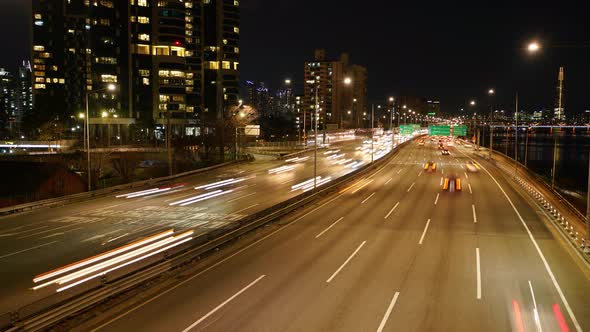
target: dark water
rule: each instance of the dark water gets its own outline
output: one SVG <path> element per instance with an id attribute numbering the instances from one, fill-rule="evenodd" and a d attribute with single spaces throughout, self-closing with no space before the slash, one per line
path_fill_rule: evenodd
<path id="1" fill-rule="evenodd" d="M 527 167 L 542 177 L 550 184 L 553 164 L 554 148 L 556 148 L 555 186 L 580 210 L 585 214 L 586 204 L 586 196 L 588 181 L 588 170 L 590 147 L 590 132 L 587 128 L 565 129 L 537 128 L 528 130 L 528 143 L 526 129 L 520 128 L 518 138 L 518 160 L 521 164 L 525 164 L 525 157 Z M 514 128 L 494 128 L 493 135 L 493 149 L 514 158 L 515 154 L 515 133 Z M 481 144 L 489 148 L 490 137 L 489 128 L 480 128 L 482 132 L 480 138 Z"/>

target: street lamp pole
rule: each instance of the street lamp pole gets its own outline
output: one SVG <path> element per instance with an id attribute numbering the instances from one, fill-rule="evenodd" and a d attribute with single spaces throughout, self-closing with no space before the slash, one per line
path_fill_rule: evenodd
<path id="1" fill-rule="evenodd" d="M 518 169 L 518 92 L 516 92 L 516 96 L 515 105 L 516 109 L 515 116 L 515 159 L 514 157 L 515 165 L 515 176 L 516 176 Z"/>
<path id="2" fill-rule="evenodd" d="M 589 165 L 588 174 L 588 181 L 587 198 L 587 202 L 586 221 L 586 232 L 587 230 L 586 236 L 586 240 L 590 242 L 590 152 L 589 155 L 589 162 L 588 167 Z"/>
<path id="3" fill-rule="evenodd" d="M 87 166 L 87 183 L 88 191 L 91 191 L 91 180 L 90 157 L 90 153 L 89 126 L 89 104 L 88 95 L 88 91 L 85 95 L 85 136 L 86 144 Z"/>
<path id="4" fill-rule="evenodd" d="M 490 118 L 489 122 L 490 134 L 489 156 L 489 160 L 492 160 L 493 146 L 493 128 L 492 124 L 493 116 L 493 110 L 492 97 L 495 93 L 495 89 L 490 89 L 489 88 L 488 93 L 490 97 Z"/>
<path id="5" fill-rule="evenodd" d="M 316 103 L 315 110 L 315 128 L 314 132 L 315 136 L 314 159 L 314 192 L 316 192 L 317 180 L 317 159 L 318 137 L 318 114 L 319 110 L 318 91 L 319 85 L 317 81 L 315 83 L 315 105 Z"/>
<path id="6" fill-rule="evenodd" d="M 374 104 L 372 104 L 371 117 L 371 164 L 373 164 L 374 160 Z"/>

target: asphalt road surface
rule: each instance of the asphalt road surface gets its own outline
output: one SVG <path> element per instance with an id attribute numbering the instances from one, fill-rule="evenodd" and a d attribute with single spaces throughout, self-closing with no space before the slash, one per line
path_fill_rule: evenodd
<path id="1" fill-rule="evenodd" d="M 292 190 L 292 186 L 313 178 L 313 153 L 309 153 L 295 160 L 258 162 L 235 165 L 181 179 L 170 188 L 143 188 L 125 192 L 128 196 L 121 197 L 122 193 L 56 208 L 38 210 L 28 213 L 0 218 L 0 284 L 0 313 L 7 312 L 46 296 L 56 289 L 31 291 L 33 277 L 44 272 L 117 248 L 138 239 L 172 228 L 176 231 L 194 229 L 196 234 L 205 233 L 285 200 L 301 193 L 303 189 Z M 349 165 L 356 161 L 370 162 L 370 155 L 356 148 L 363 145 L 363 139 L 358 139 L 337 143 L 328 148 L 319 150 L 318 175 L 325 179 L 330 176 L 337 177 L 353 170 Z M 195 188 L 233 179 L 230 183 L 222 183 L 214 188 Z M 348 163 L 335 164 L 349 159 Z"/>
<path id="2" fill-rule="evenodd" d="M 544 214 L 519 195 L 502 174 L 489 163 L 482 161 L 477 172 L 467 172 L 469 149 L 457 146 L 451 147 L 449 156 L 442 156 L 435 144 L 430 142 L 423 146 L 414 143 L 402 149 L 384 168 L 338 195 L 274 224 L 266 236 L 246 246 L 239 247 L 208 267 L 145 302 L 138 303 L 129 310 L 108 318 L 94 327 L 100 331 L 441 331 L 578 331 L 590 329 L 590 281 L 586 269 L 548 226 Z M 455 175 L 461 178 L 462 192 L 441 191 L 441 177 Z M 424 172 L 423 163 L 431 160 L 437 162 L 437 172 Z"/>

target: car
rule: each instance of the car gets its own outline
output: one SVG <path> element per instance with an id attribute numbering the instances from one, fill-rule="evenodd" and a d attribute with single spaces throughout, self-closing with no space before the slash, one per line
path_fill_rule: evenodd
<path id="1" fill-rule="evenodd" d="M 467 162 L 465 166 L 466 166 L 467 170 L 471 172 L 476 172 L 481 168 L 476 162 L 470 161 L 468 162 Z"/>
<path id="2" fill-rule="evenodd" d="M 461 178 L 454 175 L 450 175 L 446 177 L 445 177 L 443 181 L 442 188 L 443 191 L 453 192 L 458 191 L 462 191 L 461 180 Z"/>
<path id="3" fill-rule="evenodd" d="M 436 172 L 436 168 L 437 166 L 435 162 L 431 161 L 424 163 L 424 171 L 429 172 L 427 171 L 432 171 Z"/>
<path id="4" fill-rule="evenodd" d="M 442 155 L 450 155 L 449 150 L 443 147 L 442 150 Z"/>
<path id="5" fill-rule="evenodd" d="M 424 146 L 425 143 L 423 139 L 422 141 L 419 141 L 418 145 L 420 146 Z"/>

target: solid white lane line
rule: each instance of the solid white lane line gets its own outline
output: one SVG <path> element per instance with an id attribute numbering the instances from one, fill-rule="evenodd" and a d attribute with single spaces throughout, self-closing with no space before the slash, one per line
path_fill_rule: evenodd
<path id="1" fill-rule="evenodd" d="M 465 171 L 464 173 L 467 180 L 469 178 L 467 173 Z"/>
<path id="2" fill-rule="evenodd" d="M 227 203 L 230 203 L 241 199 L 247 197 L 251 196 L 256 194 L 256 192 L 254 192 L 252 193 L 238 197 L 227 201 Z"/>
<path id="3" fill-rule="evenodd" d="M 240 212 L 242 212 L 248 209 L 255 207 L 255 206 L 259 205 L 259 203 L 255 203 L 257 204 L 254 204 L 240 210 L 232 212 L 232 214 L 236 214 Z"/>
<path id="4" fill-rule="evenodd" d="M 400 202 L 397 202 L 394 207 L 390 210 L 384 218 L 385 219 L 387 219 L 396 208 L 398 207 L 399 203 Z"/>
<path id="5" fill-rule="evenodd" d="M 350 193 L 353 194 L 357 192 L 375 180 L 373 179 L 372 179 L 368 181 Z"/>
<path id="6" fill-rule="evenodd" d="M 577 332 L 582 332 L 582 329 L 577 320 L 567 300 L 564 295 L 562 290 L 555 277 L 548 263 L 537 242 L 531 232 L 528 226 L 512 201 L 507 194 L 503 188 L 496 179 L 484 166 L 480 164 L 480 167 L 489 175 L 499 188 L 502 192 L 504 196 L 511 206 L 521 222 L 538 254 L 541 259 L 546 270 L 551 279 L 553 284 L 561 299 L 575 327 Z M 464 153 L 462 152 L 465 156 L 473 161 L 476 161 L 474 159 L 469 157 Z"/>
<path id="7" fill-rule="evenodd" d="M 374 195 L 375 195 L 375 192 L 374 192 L 366 198 L 360 203 L 363 204 L 367 201 Z"/>
<path id="8" fill-rule="evenodd" d="M 330 283 L 336 276 L 348 263 L 358 252 L 361 248 L 365 245 L 366 241 L 363 241 L 359 246 L 347 259 L 332 275 L 332 276 L 325 281 L 328 283 Z"/>
<path id="9" fill-rule="evenodd" d="M 411 192 L 410 191 L 413 187 L 415 184 L 415 183 L 414 181 L 408 189 L 407 192 Z"/>
<path id="10" fill-rule="evenodd" d="M 529 280 L 528 282 L 532 298 L 534 307 L 533 306 L 534 321 L 538 332 L 542 332 L 542 330 L 540 322 L 540 317 L 539 317 L 537 305 L 535 295 L 533 290 L 531 281 Z"/>
<path id="11" fill-rule="evenodd" d="M 475 206 L 473 203 L 472 205 L 473 219 L 474 223 L 477 223 L 477 218 L 476 213 Z"/>
<path id="12" fill-rule="evenodd" d="M 418 177 L 421 176 L 422 172 L 421 170 L 418 175 Z"/>
<path id="13" fill-rule="evenodd" d="M 0 259 L 12 256 L 25 252 L 33 250 L 39 248 L 47 246 L 59 242 L 57 241 L 53 241 L 48 243 L 47 243 L 33 247 L 10 253 L 0 256 Z"/>
<path id="14" fill-rule="evenodd" d="M 342 217 L 341 217 L 333 223 L 324 230 L 314 237 L 316 238 L 316 239 L 320 237 L 326 232 L 329 230 L 340 221 L 344 218 Z"/>
<path id="15" fill-rule="evenodd" d="M 477 299 L 481 299 L 481 272 L 480 253 L 479 248 L 476 248 L 476 263 L 477 283 Z"/>
<path id="16" fill-rule="evenodd" d="M 385 185 L 389 183 L 392 179 L 391 177 L 385 184 Z"/>
<path id="17" fill-rule="evenodd" d="M 190 330 L 202 322 L 210 316 L 212 315 L 224 306 L 226 305 L 258 282 L 263 278 L 266 276 L 262 275 L 233 295 L 225 301 L 216 307 L 208 313 L 183 330 L 182 332 L 186 332 Z"/>
<path id="18" fill-rule="evenodd" d="M 470 194 L 472 194 L 472 189 L 470 184 L 468 184 L 468 186 Z"/>
<path id="19" fill-rule="evenodd" d="M 441 193 L 437 193 L 436 200 L 435 198 L 434 205 L 438 205 L 437 204 L 439 198 L 439 194 Z"/>
<path id="20" fill-rule="evenodd" d="M 220 260 L 190 277 L 161 292 L 145 301 L 144 301 L 124 312 L 93 329 L 89 332 L 95 332 L 105 327 L 139 309 L 165 295 L 173 291 L 177 288 L 191 281 L 222 264 L 254 246 L 295 224 L 304 218 L 331 203 L 344 195 L 344 192 L 335 197 L 288 223 L 267 235 L 259 239 L 234 253 Z"/>
<path id="21" fill-rule="evenodd" d="M 423 232 L 421 237 L 418 243 L 420 245 L 422 245 L 423 241 L 429 226 L 431 219 L 428 219 Z"/>
<path id="22" fill-rule="evenodd" d="M 381 322 L 377 330 L 377 332 L 382 332 L 391 313 L 397 301 L 399 294 L 399 292 L 396 292 L 393 297 Z"/>
<path id="23" fill-rule="evenodd" d="M 381 168 L 370 176 L 368 177 L 371 178 L 373 177 L 385 169 L 385 167 L 383 167 Z"/>

